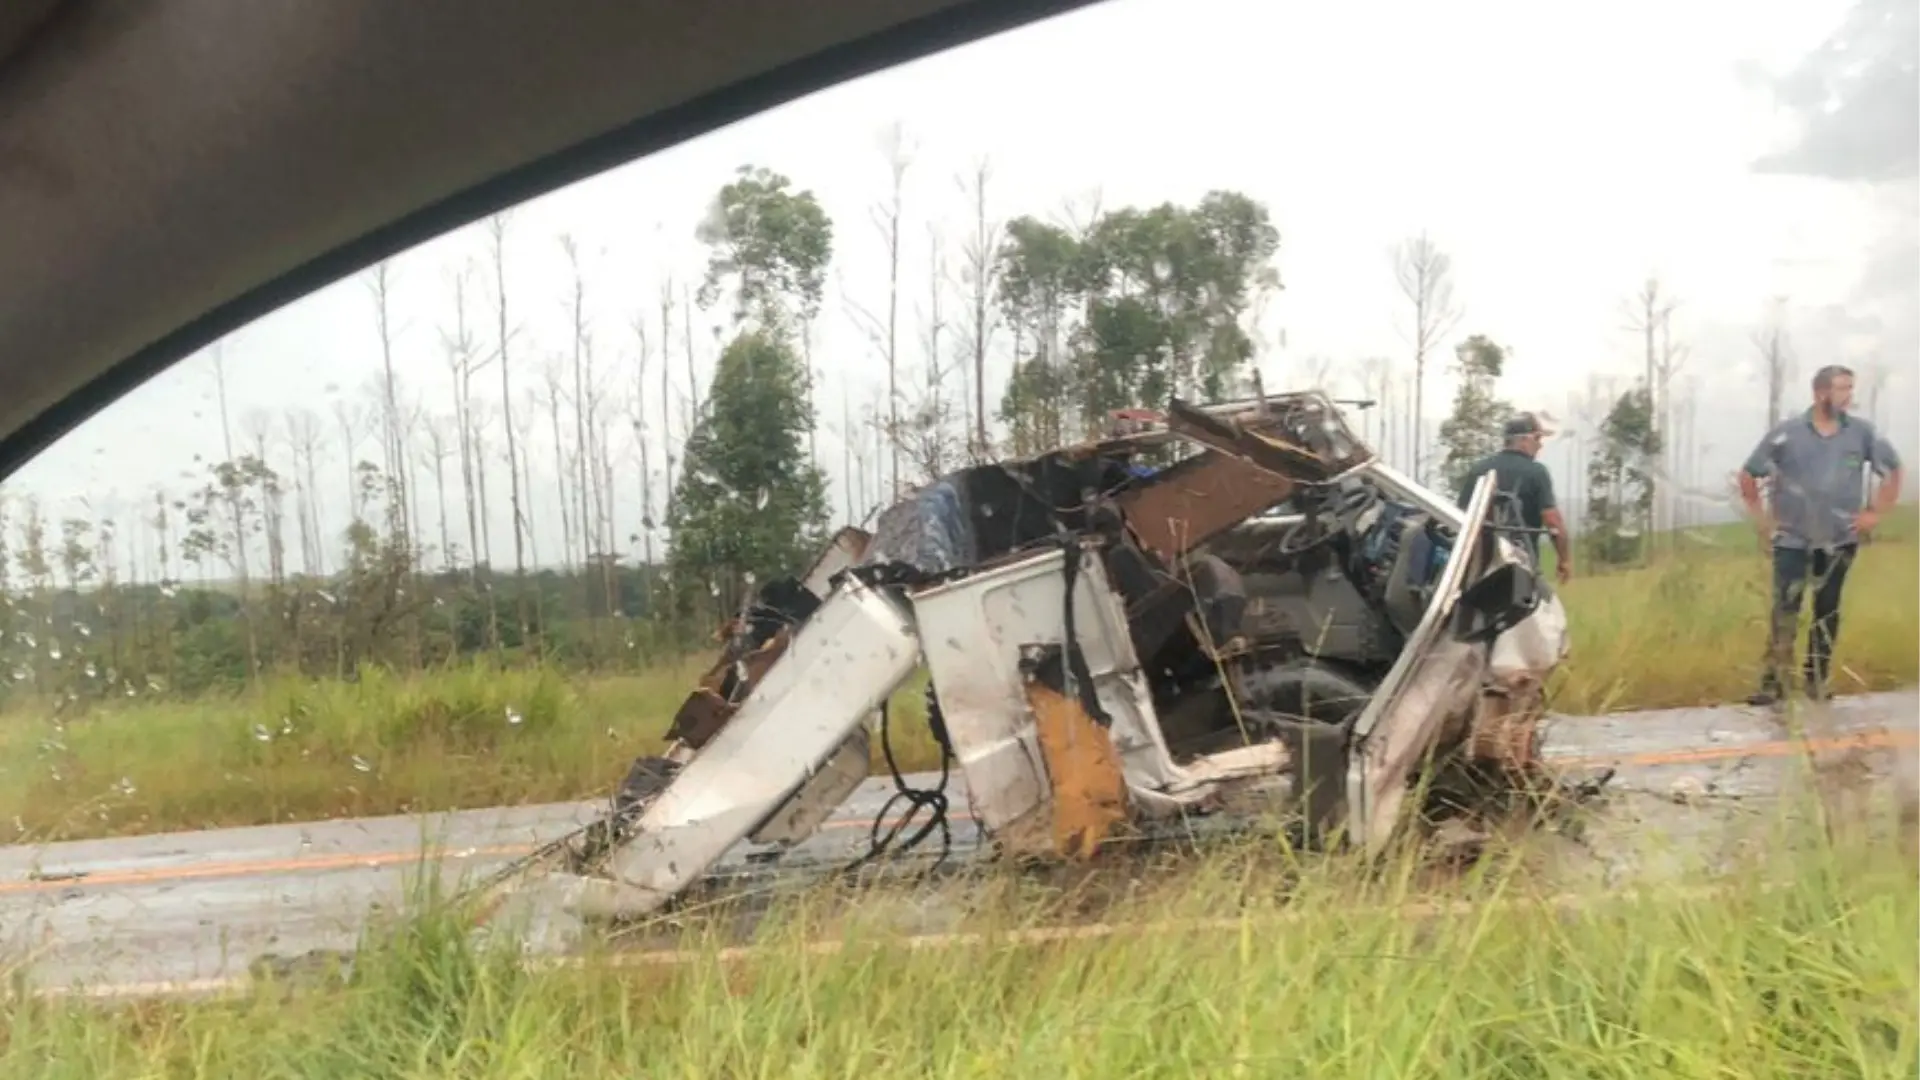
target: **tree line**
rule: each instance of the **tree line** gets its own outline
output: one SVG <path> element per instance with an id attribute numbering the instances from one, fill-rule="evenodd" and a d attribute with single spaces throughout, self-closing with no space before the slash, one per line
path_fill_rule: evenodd
<path id="1" fill-rule="evenodd" d="M 453 275 L 438 338 L 447 378 L 435 402 L 404 384 L 394 358 L 393 263 L 363 275 L 380 350 L 378 374 L 359 400 L 230 417 L 222 351 L 211 351 L 224 456 L 132 511 L 52 520 L 32 497 L 0 497 L 0 693 L 56 698 L 65 709 L 112 697 L 245 685 L 275 671 L 347 679 L 367 663 L 411 670 L 451 662 L 546 662 L 593 670 L 632 668 L 698 648 L 762 581 L 797 570 L 824 542 L 837 516 L 860 520 L 915 486 L 960 466 L 1085 438 L 1112 408 L 1248 393 L 1250 363 L 1266 346 L 1259 314 L 1279 289 L 1280 234 L 1266 205 L 1242 193 L 1216 189 L 1185 205 L 1073 207 L 1065 216 L 994 217 L 986 162 L 956 179 L 969 213 L 959 236 L 927 222 L 926 267 L 903 266 L 912 149 L 898 128 L 887 142 L 890 194 L 871 208 L 870 223 L 888 257 L 886 294 L 878 305 L 840 299 L 881 370 L 879 394 L 856 414 L 850 395 L 840 402 L 840 462 L 821 459 L 818 366 L 861 361 L 812 355 L 840 233 L 817 196 L 768 167 L 744 166 L 719 187 L 693 231 L 707 255 L 695 272 L 665 278 L 611 347 L 599 336 L 575 238 L 557 238 L 572 270 L 564 298 L 571 331 L 557 349 L 526 334 L 521 309 L 537 301 L 508 290 L 511 213 L 483 222 L 484 258 Z M 1508 352 L 1485 333 L 1452 340 L 1462 317 L 1446 252 L 1423 234 L 1403 242 L 1391 259 L 1411 362 L 1308 360 L 1311 381 L 1357 381 L 1372 402 L 1359 421 L 1364 435 L 1418 476 L 1448 485 L 1497 439 L 1509 405 L 1497 393 Z M 1615 539 L 1650 521 L 1660 477 L 1663 392 L 1682 353 L 1670 344 L 1669 303 L 1652 282 L 1644 304 L 1650 379 L 1615 399 L 1591 444 L 1589 517 Z M 1434 433 L 1417 406 L 1451 342 L 1455 400 Z M 1011 358 L 999 387 L 989 386 L 989 356 Z M 695 332 L 702 318 L 721 322 L 710 349 Z M 831 507 L 829 470 L 837 465 L 842 508 Z M 506 509 L 507 535 L 495 536 L 496 510 Z"/>

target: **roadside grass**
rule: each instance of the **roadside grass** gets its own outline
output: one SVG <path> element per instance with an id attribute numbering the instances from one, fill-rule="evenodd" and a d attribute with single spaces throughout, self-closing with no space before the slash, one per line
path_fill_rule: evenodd
<path id="1" fill-rule="evenodd" d="M 1355 859 L 1291 860 L 1272 842 L 1225 851 L 1104 910 L 1108 933 L 1035 940 L 1035 929 L 1072 914 L 1074 894 L 979 903 L 965 924 L 977 936 L 911 949 L 891 932 L 880 896 L 820 917 L 817 898 L 802 899 L 761 925 L 755 952 L 729 957 L 706 931 L 689 931 L 679 964 L 633 964 L 590 950 L 576 966 L 529 970 L 509 937 L 477 941 L 433 901 L 367 938 L 347 982 L 267 985 L 229 1001 L 106 1005 L 70 999 L 0 1000 L 0 1075 L 28 1080 L 63 1078 L 489 1078 L 562 1076 L 1051 1078 L 1241 1076 L 1911 1077 L 1920 1066 L 1920 957 L 1913 945 L 1920 908 L 1911 843 L 1895 849 L 1856 830 L 1824 831 L 1819 811 L 1780 816 L 1711 892 L 1706 873 L 1639 889 L 1600 886 L 1550 897 L 1520 844 L 1434 892 L 1411 856 L 1367 875 Z"/>
<path id="2" fill-rule="evenodd" d="M 404 676 L 369 669 L 355 682 L 276 679 L 246 693 L 187 701 L 132 701 L 107 705 L 56 727 L 44 709 L 0 714 L 0 844 L 606 797 L 635 756 L 658 748 L 666 724 L 709 658 L 701 656 L 639 674 L 584 678 L 550 670 L 494 671 L 478 666 Z M 1562 590 L 1572 629 L 1572 655 L 1555 680 L 1552 708 L 1574 714 L 1706 704 L 1741 699 L 1753 687 L 1764 642 L 1768 567 L 1749 530 L 1733 525 L 1673 537 L 1674 552 L 1648 567 L 1577 578 Z M 1835 681 L 1841 693 L 1894 688 L 1920 681 L 1920 574 L 1913 511 L 1903 507 L 1879 542 L 1865 548 L 1848 584 Z M 939 754 L 924 725 L 923 680 L 916 680 L 894 698 L 890 730 L 902 769 L 934 768 Z M 885 775 L 879 739 L 874 740 L 874 773 Z"/>

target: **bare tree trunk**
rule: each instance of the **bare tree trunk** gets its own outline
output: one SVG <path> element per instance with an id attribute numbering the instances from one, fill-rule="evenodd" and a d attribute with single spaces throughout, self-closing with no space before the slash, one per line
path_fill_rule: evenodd
<path id="1" fill-rule="evenodd" d="M 402 424 L 393 358 L 390 312 L 390 262 L 384 259 L 370 271 L 369 285 L 375 304 L 376 325 L 381 347 L 383 374 L 381 402 L 385 469 L 397 489 L 392 497 L 398 499 L 398 513 L 403 541 L 411 536 L 412 526 L 408 516 L 408 481 Z"/>
<path id="2" fill-rule="evenodd" d="M 468 541 L 467 557 L 472 580 L 477 583 L 481 553 L 480 524 L 475 476 L 474 423 L 472 404 L 472 377 L 485 362 L 476 356 L 476 343 L 467 322 L 465 297 L 468 271 L 464 267 L 454 276 L 455 325 L 451 333 L 443 329 L 442 338 L 448 361 L 453 388 L 455 425 Z"/>
<path id="3" fill-rule="evenodd" d="M 661 384 L 660 409 L 665 491 L 663 522 L 672 520 L 675 485 L 674 472 L 676 460 L 672 438 L 671 411 L 671 357 L 673 302 L 673 282 L 670 275 L 660 292 L 661 324 L 660 332 L 661 348 Z"/>
<path id="4" fill-rule="evenodd" d="M 632 322 L 637 347 L 632 419 L 632 427 L 639 458 L 640 484 L 640 530 L 642 542 L 642 556 L 646 574 L 651 575 L 654 562 L 653 533 L 654 526 L 650 460 L 646 426 L 647 371 L 650 345 L 643 315 L 636 314 Z"/>
<path id="5" fill-rule="evenodd" d="M 545 403 L 548 409 L 555 467 L 556 496 L 560 510 L 559 516 L 563 535 L 562 564 L 565 571 L 571 575 L 574 566 L 575 534 L 569 490 L 561 423 L 561 403 L 563 398 L 558 361 L 549 361 L 544 371 L 546 390 Z"/>
<path id="6" fill-rule="evenodd" d="M 882 146 L 891 175 L 891 203 L 886 206 L 876 206 L 871 215 L 888 250 L 889 268 L 889 292 L 885 350 L 888 402 L 886 417 L 888 441 L 895 446 L 890 458 L 892 495 L 897 496 L 900 489 L 900 439 L 897 335 L 901 230 L 904 208 L 904 179 L 913 156 L 902 124 L 897 121 L 882 134 Z"/>
<path id="7" fill-rule="evenodd" d="M 698 376 L 693 331 L 693 313 L 696 309 L 693 300 L 690 286 L 682 285 L 683 338 L 689 385 L 690 422 L 688 429 L 689 436 L 702 417 L 702 400 Z"/>
<path id="8" fill-rule="evenodd" d="M 491 422 L 491 415 L 476 415 L 472 435 L 474 458 L 475 479 L 480 511 L 482 556 L 492 575 L 495 569 L 491 548 L 491 522 L 489 502 L 489 486 L 486 473 L 487 449 L 486 431 Z"/>
<path id="9" fill-rule="evenodd" d="M 509 309 L 504 270 L 504 242 L 506 219 L 505 214 L 495 214 L 488 221 L 492 243 L 491 248 L 496 290 L 497 336 L 497 360 L 500 364 L 502 424 L 509 472 L 516 578 L 524 579 L 526 569 L 524 534 L 526 519 L 522 511 L 518 449 L 512 413 L 512 393 L 509 354 L 510 333 L 508 313 Z M 523 633 L 525 628 L 525 611 L 523 602 L 519 607 Z M 522 591 L 517 581 L 516 594 Z"/>
<path id="10" fill-rule="evenodd" d="M 970 349 L 972 356 L 972 404 L 969 419 L 969 457 L 976 462 L 987 460 L 991 456 L 986 398 L 986 361 L 991 337 L 995 329 L 992 296 L 995 287 L 1001 238 L 1000 222 L 989 220 L 987 191 L 991 173 L 990 161 L 983 158 L 976 163 L 972 177 L 960 179 L 959 186 L 969 195 L 973 211 L 973 232 L 962 252 L 964 282 L 971 311 Z"/>
<path id="11" fill-rule="evenodd" d="M 1670 426 L 1669 379 L 1678 358 L 1671 345 L 1669 320 L 1679 301 L 1666 293 L 1658 278 L 1649 276 L 1632 302 L 1627 328 L 1642 338 L 1644 346 L 1644 381 L 1649 399 L 1649 422 L 1656 437 L 1665 440 Z M 1658 542 L 1654 537 L 1669 527 L 1671 484 L 1667 475 L 1671 449 L 1663 447 L 1652 464 L 1652 495 L 1641 525 L 1649 549 Z"/>
<path id="12" fill-rule="evenodd" d="M 599 453 L 596 487 L 596 506 L 600 517 L 601 535 L 600 548 L 604 595 L 608 616 L 618 616 L 622 611 L 618 595 L 618 544 L 616 540 L 617 513 L 613 495 L 616 470 L 612 455 L 614 410 L 598 402 L 599 429 L 596 441 Z"/>
<path id="13" fill-rule="evenodd" d="M 531 523 L 539 520 L 534 497 L 536 489 L 532 481 L 532 452 L 521 454 L 517 463 L 509 458 L 509 466 L 519 468 L 519 482 L 522 493 L 522 511 L 527 519 L 526 540 L 530 563 L 537 568 L 541 563 L 537 533 Z M 515 422 L 515 440 L 521 447 L 532 448 L 539 416 L 538 409 L 539 397 L 536 391 L 530 390 L 523 397 L 519 418 Z"/>
<path id="14" fill-rule="evenodd" d="M 427 430 L 438 517 L 439 541 L 443 564 L 451 570 L 451 539 L 445 477 L 445 464 L 450 452 L 447 436 L 447 425 L 438 417 L 428 419 Z"/>
<path id="15" fill-rule="evenodd" d="M 590 489 L 588 473 L 593 454 L 588 419 L 590 406 L 587 344 L 584 311 L 584 280 L 580 269 L 577 247 L 570 236 L 562 236 L 561 241 L 572 274 L 571 311 L 573 323 L 573 393 L 576 457 L 576 491 L 582 566 L 589 566 L 592 555 L 592 518 L 589 511 Z"/>
<path id="16" fill-rule="evenodd" d="M 1404 297 L 1413 306 L 1413 323 L 1409 336 L 1414 349 L 1410 427 L 1412 474 L 1416 480 L 1423 480 L 1424 434 L 1424 378 L 1427 358 L 1455 328 L 1464 313 L 1454 301 L 1450 257 L 1440 250 L 1424 232 L 1417 237 L 1407 239 L 1400 244 L 1395 257 L 1397 281 Z"/>
<path id="17" fill-rule="evenodd" d="M 324 533 L 319 516 L 320 487 L 317 478 L 317 460 L 321 435 L 319 418 L 308 408 L 288 410 L 284 418 L 285 428 L 294 453 L 296 474 L 298 478 L 303 560 L 303 569 L 309 576 L 324 573 L 325 560 L 323 542 Z"/>
<path id="18" fill-rule="evenodd" d="M 1786 297 L 1776 297 L 1771 304 L 1767 324 L 1755 337 L 1755 343 L 1761 354 L 1768 386 L 1767 424 L 1769 428 L 1779 423 L 1783 414 L 1786 383 L 1790 379 L 1793 363 L 1792 350 L 1786 322 L 1787 302 Z"/>
<path id="19" fill-rule="evenodd" d="M 230 489 L 228 500 L 231 510 L 235 541 L 234 554 L 238 578 L 239 606 L 247 637 L 250 681 L 257 679 L 259 671 L 259 651 L 257 630 L 251 611 L 246 536 L 238 489 Z M 212 351 L 212 356 L 226 461 L 231 464 L 235 457 L 229 417 L 224 362 L 224 344 L 216 343 Z"/>

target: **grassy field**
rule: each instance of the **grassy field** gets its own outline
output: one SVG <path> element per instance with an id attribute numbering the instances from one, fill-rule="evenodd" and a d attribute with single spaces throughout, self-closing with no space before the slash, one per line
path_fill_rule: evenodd
<path id="1" fill-rule="evenodd" d="M 425 913 L 370 937 L 347 984 L 265 987 L 232 1002 L 114 1007 L 59 1001 L 0 1001 L 0 1074 L 12 1078 L 404 1078 L 925 1076 L 931 1078 L 1285 1077 L 1910 1078 L 1920 1066 L 1920 963 L 1912 944 L 1920 902 L 1912 853 L 1812 825 L 1814 812 L 1760 834 L 1754 861 L 1706 892 L 1701 881 L 1550 896 L 1522 857 L 1486 860 L 1482 876 L 1416 886 L 1412 863 L 1366 877 L 1350 859 L 1294 866 L 1271 844 L 1218 855 L 1190 874 L 1124 897 L 1104 913 L 1113 934 L 1036 942 L 1019 931 L 1061 917 L 1076 897 L 1057 895 L 1050 904 L 983 904 L 966 925 L 980 935 L 942 948 L 908 949 L 886 935 L 884 901 L 860 905 L 831 925 L 804 901 L 764 927 L 757 953 L 729 959 L 698 937 L 679 966 L 617 966 L 593 954 L 577 967 L 529 973 L 512 954 L 473 941 L 447 916 Z"/>
<path id="2" fill-rule="evenodd" d="M 472 668 L 404 677 L 369 670 L 359 682 L 275 682 L 238 697 L 114 704 L 57 728 L 44 716 L 22 710 L 0 717 L 0 841 L 70 838 L 595 797 L 608 793 L 633 757 L 653 747 L 705 658 L 643 674 L 587 679 L 546 671 L 498 673 Z M 1749 531 L 1734 526 L 1676 537 L 1674 553 L 1648 568 L 1575 579 L 1563 592 L 1572 624 L 1573 652 L 1555 687 L 1554 708 L 1574 714 L 1738 700 L 1752 688 L 1763 643 L 1768 568 Z M 1920 579 L 1914 514 L 1908 509 L 1862 557 L 1848 586 L 1835 689 L 1843 693 L 1910 685 L 1920 677 Z M 896 747 L 905 768 L 936 763 L 915 687 L 896 703 Z"/>

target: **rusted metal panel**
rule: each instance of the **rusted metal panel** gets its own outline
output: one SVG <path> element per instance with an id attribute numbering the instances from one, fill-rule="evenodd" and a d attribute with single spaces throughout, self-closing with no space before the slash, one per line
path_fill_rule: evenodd
<path id="1" fill-rule="evenodd" d="M 1067 859 L 1091 858 L 1106 838 L 1128 818 L 1127 791 L 1123 768 L 1108 729 L 1089 716 L 1079 701 L 1037 680 L 1025 686 L 1025 698 L 1034 718 L 1036 733 L 1046 764 L 1051 792 L 1053 852 Z"/>
<path id="2" fill-rule="evenodd" d="M 1153 481 L 1124 493 L 1115 502 L 1137 542 L 1169 565 L 1210 538 L 1236 526 L 1250 516 L 1286 500 L 1294 490 L 1293 481 L 1229 454 L 1209 450 L 1184 460 L 1154 477 Z"/>
<path id="3" fill-rule="evenodd" d="M 728 701 L 729 692 L 733 702 L 742 701 L 776 661 L 784 654 L 791 639 L 791 629 L 783 628 L 759 648 L 739 659 L 724 657 L 706 672 L 674 717 L 667 734 L 669 740 L 682 742 L 694 749 L 704 746 L 731 718 L 737 706 Z"/>
<path id="4" fill-rule="evenodd" d="M 1322 398 L 1306 397 L 1277 406 L 1274 411 L 1256 410 L 1243 415 L 1219 415 L 1176 401 L 1171 404 L 1167 422 L 1170 431 L 1221 452 L 1244 459 L 1262 468 L 1303 483 L 1328 480 L 1367 461 L 1371 455 Z"/>
<path id="5" fill-rule="evenodd" d="M 1544 714 L 1542 689 L 1538 678 L 1531 675 L 1519 675 L 1495 680 L 1493 684 L 1483 688 L 1467 737 L 1467 754 L 1470 760 L 1495 767 L 1512 776 L 1525 775 L 1540 765 L 1539 746 L 1540 737 L 1539 724 Z"/>

